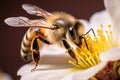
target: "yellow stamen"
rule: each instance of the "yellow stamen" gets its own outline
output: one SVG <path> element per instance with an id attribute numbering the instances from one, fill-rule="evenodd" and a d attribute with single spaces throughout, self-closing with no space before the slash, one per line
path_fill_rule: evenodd
<path id="1" fill-rule="evenodd" d="M 87 42 L 87 43 L 89 50 L 88 50 L 84 41 L 83 41 L 81 46 L 76 48 L 77 49 L 73 49 L 73 51 L 75 54 L 78 61 L 78 64 L 76 64 L 76 62 L 72 60 L 69 60 L 68 62 L 74 65 L 80 69 L 86 69 L 90 67 L 94 66 L 100 63 L 101 61 L 100 57 L 99 56 L 101 52 L 104 52 L 111 48 L 113 45 L 113 40 L 111 28 L 111 25 L 108 25 L 108 30 L 104 30 L 103 27 L 102 23 L 100 26 L 101 26 L 101 29 L 98 29 L 96 32 L 96 36 L 93 37 L 89 34 L 88 34 L 84 36 Z"/>

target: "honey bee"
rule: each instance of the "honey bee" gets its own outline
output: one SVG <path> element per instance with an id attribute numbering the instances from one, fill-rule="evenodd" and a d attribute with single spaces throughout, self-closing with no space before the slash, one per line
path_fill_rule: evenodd
<path id="1" fill-rule="evenodd" d="M 35 70 L 40 60 L 40 56 L 39 49 L 41 49 L 44 45 L 43 43 L 50 45 L 53 44 L 58 44 L 60 47 L 65 48 L 68 53 L 76 62 L 77 65 L 78 63 L 78 59 L 77 61 L 76 56 L 72 50 L 72 46 L 71 43 L 72 43 L 79 47 L 82 45 L 82 41 L 83 39 L 86 45 L 87 49 L 89 49 L 85 38 L 84 35 L 88 34 L 91 30 L 92 31 L 94 32 L 92 28 L 85 34 L 84 33 L 84 25 L 77 19 L 76 19 L 71 15 L 67 13 L 63 12 L 55 12 L 51 13 L 40 8 L 34 5 L 28 4 L 23 4 L 22 7 L 26 12 L 32 15 L 40 16 L 44 18 L 34 20 L 30 19 L 27 18 L 22 16 L 18 17 L 12 17 L 5 19 L 5 23 L 9 25 L 9 26 L 20 27 L 30 27 L 26 33 L 23 38 L 23 40 L 21 44 L 21 57 L 22 57 L 24 61 L 28 62 L 33 61 L 35 64 L 34 68 L 31 70 L 33 71 Z"/>

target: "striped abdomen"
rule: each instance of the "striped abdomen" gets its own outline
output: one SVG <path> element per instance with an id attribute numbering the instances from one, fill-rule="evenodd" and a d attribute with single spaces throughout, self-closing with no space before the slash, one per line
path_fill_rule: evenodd
<path id="1" fill-rule="evenodd" d="M 32 29 L 34 28 L 29 28 L 25 35 L 24 34 L 23 40 L 21 44 L 21 56 L 25 62 L 29 62 L 32 61 L 32 53 L 31 48 L 32 42 L 36 35 L 34 33 Z"/>

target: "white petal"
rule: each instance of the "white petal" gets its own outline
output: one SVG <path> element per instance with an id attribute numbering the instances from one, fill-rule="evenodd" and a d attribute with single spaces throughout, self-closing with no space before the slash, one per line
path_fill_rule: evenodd
<path id="1" fill-rule="evenodd" d="M 89 22 L 85 20 L 81 20 L 85 26 L 85 33 L 89 30 L 91 29 L 89 28 L 94 28 L 92 29 L 96 32 L 97 29 L 101 29 L 100 25 L 102 24 L 104 28 L 102 29 L 107 30 L 108 30 L 108 26 L 110 23 L 112 27 L 112 22 L 110 16 L 106 10 L 102 10 L 104 11 L 97 12 L 91 16 L 90 20 L 89 21 Z M 93 33 L 90 32 L 89 34 L 92 36 L 93 36 Z"/>
<path id="2" fill-rule="evenodd" d="M 114 47 L 112 48 L 108 51 L 104 53 L 101 54 L 100 57 L 103 61 L 108 61 L 115 60 L 119 60 L 120 58 L 120 48 Z"/>
<path id="3" fill-rule="evenodd" d="M 54 45 L 48 45 L 50 46 L 46 45 L 45 45 L 41 51 L 40 49 L 41 60 L 40 64 L 43 64 L 41 63 L 46 64 L 64 64 L 69 63 L 67 61 L 69 57 L 66 53 L 65 55 L 65 49 L 58 47 L 60 46 Z"/>
<path id="4" fill-rule="evenodd" d="M 120 32 L 119 29 L 120 31 L 120 0 L 104 0 L 105 6 L 111 17 L 113 22 L 113 26 L 114 26 L 112 30 L 113 30 L 114 35 L 113 36 L 116 42 L 120 43 L 120 34 L 119 36 Z"/>
<path id="5" fill-rule="evenodd" d="M 31 72 L 31 70 L 34 66 L 34 64 L 30 63 L 25 65 L 18 70 L 17 75 L 20 75 L 21 76 L 21 80 L 58 80 L 62 78 L 60 77 L 63 77 L 67 75 L 68 73 L 69 75 L 69 71 L 73 65 L 69 64 L 68 64 L 67 60 L 68 62 L 68 56 L 63 53 L 65 53 L 64 50 L 55 45 L 51 45 L 53 46 L 44 46 L 44 47 L 41 51 L 41 61 L 37 68 L 37 70 L 33 72 Z"/>
<path id="6" fill-rule="evenodd" d="M 31 68 L 30 64 L 26 64 L 28 65 L 25 65 L 18 71 L 18 75 L 22 76 L 21 77 L 21 79 L 19 80 L 59 80 L 63 77 L 69 74 L 70 73 L 70 69 L 72 69 L 67 65 L 63 64 L 62 66 L 62 64 L 58 65 L 40 65 L 38 69 L 36 71 L 32 72 L 30 72 L 30 71 L 32 67 Z"/>
<path id="7" fill-rule="evenodd" d="M 104 3 L 107 10 L 112 18 L 113 19 L 119 19 L 120 21 L 119 13 L 120 15 L 120 0 L 104 0 Z"/>
<path id="8" fill-rule="evenodd" d="M 112 24 L 110 16 L 106 10 L 104 10 L 99 12 L 98 12 L 92 15 L 92 18 L 91 16 L 89 26 L 96 30 L 96 29 L 100 29 L 100 28 L 101 23 L 104 27 L 104 29 L 108 28 L 108 25 L 111 24 L 112 26 L 111 22 Z"/>
<path id="9" fill-rule="evenodd" d="M 91 77 L 93 76 L 106 65 L 107 62 L 105 61 L 103 62 L 98 65 L 91 68 L 87 69 L 83 71 L 81 71 L 75 72 L 63 78 L 62 80 L 87 80 Z"/>

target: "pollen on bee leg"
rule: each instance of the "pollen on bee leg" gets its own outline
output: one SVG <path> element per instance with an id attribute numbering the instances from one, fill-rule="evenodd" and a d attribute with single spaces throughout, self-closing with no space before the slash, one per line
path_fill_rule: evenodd
<path id="1" fill-rule="evenodd" d="M 111 28 L 111 24 L 110 26 L 109 24 L 107 30 L 104 30 L 104 26 L 102 24 L 100 25 L 101 29 L 98 29 L 95 34 L 96 34 L 98 35 L 93 37 L 89 34 L 85 36 L 89 49 L 89 51 L 87 48 L 84 41 L 82 43 L 81 47 L 77 47 L 76 49 L 73 49 L 74 54 L 75 53 L 77 61 L 78 59 L 78 64 L 75 64 L 77 63 L 73 60 L 69 60 L 68 62 L 74 65 L 80 69 L 86 69 L 96 65 L 100 63 L 101 61 L 100 57 L 99 56 L 101 52 L 104 52 L 111 48 L 113 45 L 113 40 Z"/>

